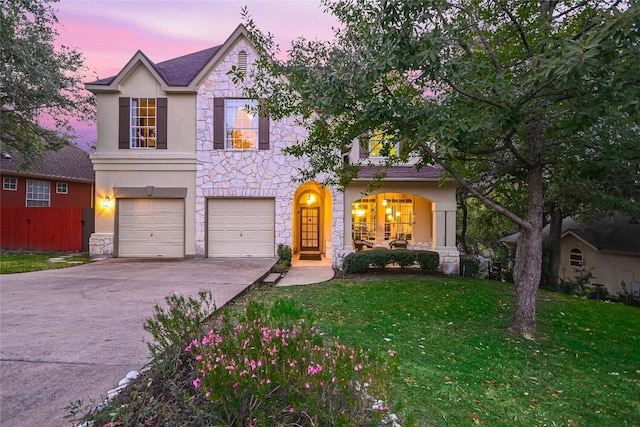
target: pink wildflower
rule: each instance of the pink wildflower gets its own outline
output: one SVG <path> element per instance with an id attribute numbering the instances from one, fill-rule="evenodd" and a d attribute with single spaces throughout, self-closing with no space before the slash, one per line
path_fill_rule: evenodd
<path id="1" fill-rule="evenodd" d="M 239 383 L 237 382 L 233 384 L 233 388 L 237 388 L 239 385 Z"/>
<path id="2" fill-rule="evenodd" d="M 196 378 L 193 382 L 193 384 L 196 389 L 200 387 L 200 380 L 201 382 L 200 378 Z"/>
<path id="3" fill-rule="evenodd" d="M 305 388 L 309 389 L 310 387 L 310 383 L 307 382 L 305 385 Z"/>
<path id="4" fill-rule="evenodd" d="M 356 364 L 358 365 L 354 366 L 354 370 L 357 371 L 361 370 L 362 369 L 362 365 L 360 364 Z"/>
<path id="5" fill-rule="evenodd" d="M 389 350 L 388 352 L 390 356 L 394 356 L 396 353 L 396 351 L 394 350 Z"/>

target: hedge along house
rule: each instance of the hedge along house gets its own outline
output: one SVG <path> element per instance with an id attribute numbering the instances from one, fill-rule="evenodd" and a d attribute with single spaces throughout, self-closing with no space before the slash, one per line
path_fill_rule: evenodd
<path id="1" fill-rule="evenodd" d="M 433 249 L 441 253 L 441 261 L 457 265 L 459 256 L 455 246 L 455 188 L 453 184 L 440 185 L 438 169 L 424 168 L 420 173 L 410 166 L 393 168 L 377 193 L 363 197 L 362 193 L 373 175 L 369 168 L 364 168 L 359 178 L 343 190 L 313 182 L 300 183 L 293 180 L 305 166 L 305 160 L 283 155 L 282 150 L 305 138 L 306 131 L 291 119 L 276 121 L 254 116 L 246 107 L 256 102 L 242 97 L 242 89 L 234 83 L 228 73 L 232 66 L 250 70 L 254 65 L 256 53 L 242 25 L 222 45 L 156 64 L 139 51 L 116 76 L 89 83 L 85 86 L 97 96 L 98 142 L 92 159 L 96 173 L 96 231 L 90 239 L 90 252 L 95 256 L 142 257 L 275 257 L 278 244 L 289 245 L 296 253 L 320 254 L 340 268 L 344 255 L 354 251 L 354 240 L 364 239 L 374 246 L 386 246 L 394 239 L 407 239 L 409 248 Z M 352 162 L 371 155 L 371 164 L 378 162 L 373 142 L 370 153 L 361 153 L 356 146 L 346 155 Z"/>

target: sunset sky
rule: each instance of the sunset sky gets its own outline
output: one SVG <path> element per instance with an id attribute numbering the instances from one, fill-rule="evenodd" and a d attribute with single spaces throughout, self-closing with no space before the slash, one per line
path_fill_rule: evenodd
<path id="1" fill-rule="evenodd" d="M 302 36 L 309 39 L 330 39 L 336 19 L 323 11 L 319 0 L 292 0 L 286 1 L 264 0 L 243 1 L 217 0 L 186 1 L 178 0 L 151 0 L 129 1 L 95 0 L 61 0 L 53 4 L 60 24 L 58 43 L 72 47 L 83 53 L 86 65 L 95 73 L 92 77 L 101 78 L 115 75 L 139 49 L 156 63 L 221 44 L 242 21 L 241 10 L 245 5 L 260 28 L 274 34 L 281 50 L 286 51 L 293 39 Z M 87 129 L 85 124 L 78 124 L 77 133 L 82 142 L 95 141 L 95 126 Z"/>

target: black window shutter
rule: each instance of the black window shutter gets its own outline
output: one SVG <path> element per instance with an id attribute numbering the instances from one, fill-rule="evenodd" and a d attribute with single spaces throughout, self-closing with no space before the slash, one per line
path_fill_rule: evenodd
<path id="1" fill-rule="evenodd" d="M 168 106 L 167 98 L 157 98 L 156 101 L 156 149 L 167 149 L 167 118 L 168 120 L 167 111 L 167 104 Z"/>
<path id="2" fill-rule="evenodd" d="M 259 142 L 259 150 L 268 150 L 270 147 L 269 135 L 270 131 L 270 122 L 269 117 L 259 117 L 259 138 L 258 136 Z"/>
<path id="3" fill-rule="evenodd" d="M 130 119 L 130 98 L 126 97 L 119 97 L 119 149 L 130 149 L 130 127 L 131 126 Z"/>
<path id="4" fill-rule="evenodd" d="M 213 128 L 213 149 L 224 149 L 224 98 L 219 98 L 215 97 L 213 101 L 213 121 L 214 119 Z"/>

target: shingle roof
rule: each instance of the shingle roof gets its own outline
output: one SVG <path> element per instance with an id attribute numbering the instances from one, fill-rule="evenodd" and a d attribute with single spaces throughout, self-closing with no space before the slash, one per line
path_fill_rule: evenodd
<path id="1" fill-rule="evenodd" d="M 382 166 L 362 166 L 358 175 L 358 179 L 372 179 L 377 172 L 386 172 L 386 179 L 396 180 L 411 179 L 423 179 L 436 180 L 440 178 L 442 169 L 430 166 L 424 167 L 419 170 L 411 166 L 394 166 L 387 169 Z"/>
<path id="2" fill-rule="evenodd" d="M 147 57 L 144 53 L 140 52 L 169 86 L 188 86 L 219 50 L 221 45 L 210 48 L 169 60 L 156 64 Z M 110 85 L 117 76 L 112 76 L 89 83 L 93 85 Z"/>
<path id="3" fill-rule="evenodd" d="M 599 250 L 599 251 L 640 256 L 640 224 L 636 221 L 630 221 L 627 219 L 616 218 L 615 220 L 606 220 L 600 221 L 588 227 L 574 228 L 567 230 Z"/>
<path id="4" fill-rule="evenodd" d="M 59 151 L 47 151 L 42 160 L 33 164 L 27 169 L 21 170 L 22 156 L 14 154 L 8 159 L 3 155 L 0 161 L 0 169 L 3 173 L 12 172 L 17 174 L 48 177 L 62 178 L 83 181 L 94 181 L 94 172 L 92 163 L 87 153 L 75 145 L 71 145 L 63 148 Z"/>

